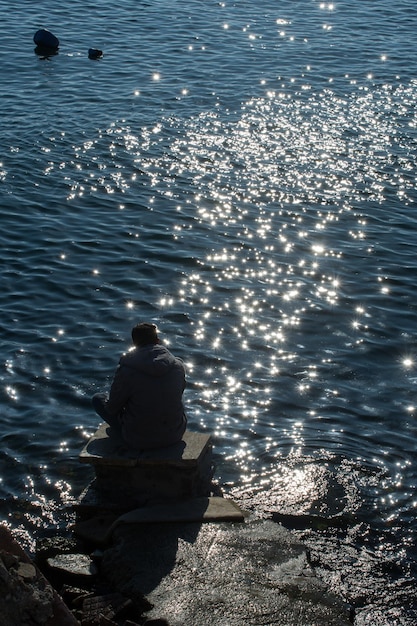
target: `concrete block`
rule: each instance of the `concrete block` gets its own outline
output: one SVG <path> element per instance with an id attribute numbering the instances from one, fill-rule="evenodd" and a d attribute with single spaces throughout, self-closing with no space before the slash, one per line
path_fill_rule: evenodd
<path id="1" fill-rule="evenodd" d="M 99 428 L 80 453 L 80 462 L 92 465 L 96 473 L 95 489 L 110 496 L 134 498 L 138 501 L 144 501 L 147 497 L 167 499 L 176 498 L 188 498 L 200 495 L 207 495 L 212 475 L 212 444 L 210 435 L 186 431 L 181 442 L 169 447 L 151 450 L 135 451 L 128 449 L 121 439 L 109 434 L 110 428 L 104 423 Z"/>
<path id="2" fill-rule="evenodd" d="M 140 465 L 150 465 L 164 463 L 184 467 L 196 465 L 209 447 L 211 447 L 211 435 L 186 431 L 181 442 L 168 447 L 146 450 L 140 450 L 136 451 L 128 448 L 120 438 L 110 433 L 110 428 L 106 423 L 102 423 L 80 453 L 80 462 L 91 464 L 95 467 L 108 465 L 112 466 L 129 467 Z"/>
<path id="3" fill-rule="evenodd" d="M 91 543 L 106 544 L 111 538 L 112 534 L 116 527 L 123 524 L 176 523 L 183 523 L 198 522 L 202 523 L 213 522 L 243 522 L 245 518 L 243 513 L 236 503 L 229 499 L 218 497 L 201 497 L 187 500 L 168 502 L 140 507 L 124 514 L 119 517 L 111 514 L 101 515 L 76 523 L 73 530 L 77 536 Z"/>

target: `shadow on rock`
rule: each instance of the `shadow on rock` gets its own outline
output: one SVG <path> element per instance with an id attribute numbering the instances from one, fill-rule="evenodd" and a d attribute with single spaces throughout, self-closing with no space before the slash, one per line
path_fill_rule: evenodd
<path id="1" fill-rule="evenodd" d="M 123 525 L 115 529 L 113 539 L 116 543 L 103 553 L 102 571 L 106 578 L 121 592 L 132 597 L 136 596 L 138 592 L 147 595 L 157 588 L 163 579 L 170 575 L 177 563 L 178 548 L 180 539 L 188 543 L 194 543 L 199 533 L 201 524 L 151 523 L 153 524 L 129 525 Z"/>

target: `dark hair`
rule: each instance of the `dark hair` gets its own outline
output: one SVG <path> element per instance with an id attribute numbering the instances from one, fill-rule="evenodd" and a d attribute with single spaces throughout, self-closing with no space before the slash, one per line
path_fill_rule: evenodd
<path id="1" fill-rule="evenodd" d="M 155 344 L 159 341 L 157 333 L 157 328 L 155 324 L 149 323 L 140 323 L 133 327 L 131 335 L 133 342 L 135 346 L 144 346 L 150 344 Z"/>

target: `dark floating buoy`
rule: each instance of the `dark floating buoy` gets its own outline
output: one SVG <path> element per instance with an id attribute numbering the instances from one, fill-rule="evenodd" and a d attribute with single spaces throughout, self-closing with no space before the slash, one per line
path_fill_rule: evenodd
<path id="1" fill-rule="evenodd" d="M 90 48 L 88 51 L 88 57 L 91 59 L 98 59 L 102 57 L 103 56 L 103 52 L 102 50 Z"/>
<path id="2" fill-rule="evenodd" d="M 34 42 L 39 49 L 43 49 L 52 53 L 57 51 L 59 47 L 59 42 L 58 38 L 49 31 L 45 29 L 39 29 L 35 34 L 33 38 Z"/>

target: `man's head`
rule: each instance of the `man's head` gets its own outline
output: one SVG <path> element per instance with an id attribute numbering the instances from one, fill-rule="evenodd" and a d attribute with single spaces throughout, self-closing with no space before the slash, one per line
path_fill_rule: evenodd
<path id="1" fill-rule="evenodd" d="M 159 343 L 159 339 L 157 333 L 157 328 L 155 324 L 147 323 L 138 323 L 132 330 L 132 339 L 135 346 L 139 347 L 151 344 Z"/>

